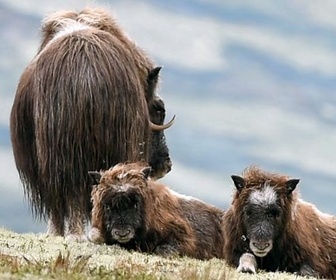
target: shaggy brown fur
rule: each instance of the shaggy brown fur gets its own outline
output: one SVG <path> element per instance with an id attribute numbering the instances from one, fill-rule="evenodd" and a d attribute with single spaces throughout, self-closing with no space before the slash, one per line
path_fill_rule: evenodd
<path id="1" fill-rule="evenodd" d="M 11 114 L 10 124 L 13 149 L 17 167 L 34 214 L 39 217 L 50 218 L 48 232 L 57 235 L 68 234 L 79 240 L 83 237 L 83 223 L 90 215 L 90 180 L 87 172 L 96 168 L 106 169 L 120 161 L 131 160 L 144 160 L 156 163 L 155 154 L 151 152 L 152 146 L 159 145 L 153 149 L 165 151 L 157 166 L 153 165 L 152 177 L 160 177 L 170 170 L 171 163 L 163 136 L 157 137 L 153 140 L 149 125 L 149 119 L 157 116 L 148 114 L 158 98 L 154 93 L 159 71 L 152 72 L 154 64 L 126 35 L 107 11 L 99 9 L 85 9 L 79 13 L 71 12 L 58 12 L 46 18 L 42 27 L 43 39 L 38 53 L 23 73 L 19 82 Z M 68 233 L 64 226 L 68 219 Z"/>
<path id="2" fill-rule="evenodd" d="M 299 180 L 290 179 L 286 176 L 265 172 L 255 167 L 246 169 L 242 177 L 232 176 L 237 189 L 234 195 L 232 204 L 224 216 L 222 228 L 224 233 L 225 244 L 224 249 L 224 257 L 228 263 L 242 271 L 251 272 L 257 267 L 269 271 L 284 271 L 306 275 L 324 277 L 336 279 L 336 221 L 335 217 L 322 213 L 313 205 L 298 198 L 298 193 L 294 190 Z M 262 250 L 269 246 L 271 250 L 262 257 L 257 257 L 252 249 L 254 245 L 259 246 L 263 240 L 267 242 Z M 266 198 L 258 195 L 268 193 L 270 197 Z M 256 238 L 255 243 L 251 245 L 250 238 Z M 269 236 L 272 240 L 268 241 Z M 267 187 L 268 191 L 264 192 Z"/>
<path id="3" fill-rule="evenodd" d="M 184 255 L 201 259 L 207 259 L 215 257 L 222 257 L 222 251 L 221 247 L 223 243 L 220 224 L 223 211 L 193 198 L 177 194 L 162 184 L 147 178 L 148 168 L 140 163 L 131 163 L 127 164 L 120 164 L 102 173 L 95 172 L 91 173 L 98 181 L 92 192 L 93 209 L 92 214 L 92 228 L 89 234 L 89 239 L 95 242 L 105 242 L 109 244 L 118 244 L 128 249 L 139 250 L 143 252 L 153 252 L 164 256 L 174 254 Z"/>

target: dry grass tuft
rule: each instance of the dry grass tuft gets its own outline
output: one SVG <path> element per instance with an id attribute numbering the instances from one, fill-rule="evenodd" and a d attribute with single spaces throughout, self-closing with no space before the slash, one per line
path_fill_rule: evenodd
<path id="1" fill-rule="evenodd" d="M 163 258 L 158 256 L 125 251 L 117 246 L 98 245 L 87 243 L 66 242 L 62 237 L 51 237 L 45 234 L 19 234 L 0 228 L 0 279 L 48 279 L 81 280 L 105 279 L 128 280 L 133 279 L 137 280 L 172 279 L 204 280 L 213 279 L 248 280 L 252 279 L 293 280 L 308 279 L 285 273 L 260 273 L 256 275 L 237 273 L 234 269 L 227 266 L 223 260 L 215 259 L 203 261 L 187 258 Z"/>

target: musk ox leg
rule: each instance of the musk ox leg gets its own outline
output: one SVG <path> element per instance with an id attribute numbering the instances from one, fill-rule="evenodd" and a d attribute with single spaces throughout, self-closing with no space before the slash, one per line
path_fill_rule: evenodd
<path id="1" fill-rule="evenodd" d="M 239 265 L 237 269 L 238 272 L 251 273 L 256 273 L 257 267 L 257 265 L 256 260 L 254 255 L 249 253 L 245 253 L 240 257 L 239 261 Z"/>
<path id="2" fill-rule="evenodd" d="M 92 227 L 88 234 L 88 240 L 92 242 L 97 244 L 101 244 L 105 242 L 104 239 L 104 238 L 100 230 L 96 227 Z"/>
<path id="3" fill-rule="evenodd" d="M 47 234 L 57 236 L 64 236 L 65 230 L 65 226 L 64 217 L 62 217 L 59 215 L 52 214 L 48 221 L 47 230 Z"/>
<path id="4" fill-rule="evenodd" d="M 177 256 L 179 255 L 179 251 L 177 247 L 171 244 L 163 244 L 158 246 L 157 246 L 154 251 L 155 254 L 165 257 L 173 256 Z"/>
<path id="5" fill-rule="evenodd" d="M 66 235 L 66 239 L 67 241 L 71 241 L 82 242 L 87 241 L 84 228 L 85 228 L 85 219 L 82 214 L 81 214 L 77 211 L 71 211 L 71 213 L 68 222 L 68 230 Z"/>
<path id="6" fill-rule="evenodd" d="M 307 264 L 303 264 L 298 272 L 299 275 L 304 276 L 319 278 L 320 277 L 318 273 L 310 266 Z"/>

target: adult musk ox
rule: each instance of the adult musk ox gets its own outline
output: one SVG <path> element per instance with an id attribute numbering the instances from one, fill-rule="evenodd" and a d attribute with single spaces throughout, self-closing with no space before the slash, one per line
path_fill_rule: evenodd
<path id="1" fill-rule="evenodd" d="M 163 125 L 165 114 L 164 103 L 155 93 L 160 67 L 155 67 L 152 61 L 128 37 L 118 25 L 113 17 L 103 10 L 88 8 L 78 13 L 72 12 L 57 12 L 44 19 L 42 30 L 42 42 L 37 54 L 24 71 L 19 81 L 10 119 L 11 138 L 17 167 L 34 214 L 40 218 L 49 218 L 48 229 L 49 234 L 64 235 L 80 241 L 84 236 L 84 224 L 90 213 L 90 199 L 91 187 L 88 170 L 106 169 L 120 161 L 131 160 L 144 160 L 150 162 L 152 169 L 151 177 L 160 178 L 170 171 L 171 163 L 163 132 L 171 123 Z"/>
<path id="2" fill-rule="evenodd" d="M 222 210 L 193 198 L 181 195 L 171 190 L 166 186 L 156 181 L 149 179 L 150 167 L 138 161 L 138 163 L 120 163 L 107 171 L 97 172 L 90 172 L 97 185 L 93 187 L 92 194 L 93 209 L 91 222 L 92 227 L 89 233 L 89 239 L 95 243 L 117 244 L 127 249 L 159 254 L 164 256 L 173 255 L 184 255 L 200 259 L 207 259 L 215 257 L 221 258 L 223 244 L 221 226 Z"/>
<path id="3" fill-rule="evenodd" d="M 232 176 L 236 189 L 232 204 L 225 214 L 223 221 L 223 229 L 225 242 L 224 249 L 224 257 L 229 264 L 238 267 L 238 271 L 251 272 L 256 272 L 257 267 L 269 271 L 284 271 L 304 275 L 336 279 L 336 221 L 335 217 L 320 212 L 315 206 L 300 199 L 296 190 L 299 179 L 291 179 L 284 175 L 274 174 L 263 171 L 255 167 L 250 167 L 243 172 L 243 177 L 237 176 Z"/>

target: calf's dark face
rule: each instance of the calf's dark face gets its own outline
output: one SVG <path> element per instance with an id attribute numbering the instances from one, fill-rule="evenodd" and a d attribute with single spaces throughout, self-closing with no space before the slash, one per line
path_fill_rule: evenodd
<path id="1" fill-rule="evenodd" d="M 264 257 L 270 252 L 273 247 L 273 242 L 277 239 L 282 227 L 282 209 L 277 203 L 277 196 L 271 187 L 267 187 L 261 190 L 256 190 L 251 193 L 247 202 L 243 210 L 243 220 L 246 231 L 246 236 L 249 241 L 249 247 L 257 257 Z"/>
<path id="2" fill-rule="evenodd" d="M 249 246 L 255 256 L 264 257 L 272 250 L 274 243 L 282 233 L 285 227 L 284 210 L 280 203 L 280 195 L 287 196 L 291 196 L 292 191 L 294 190 L 298 182 L 295 178 L 286 182 L 286 191 L 283 195 L 276 192 L 274 187 L 270 185 L 266 182 L 259 187 L 250 187 L 247 196 L 243 203 L 244 206 L 241 214 L 243 218 L 244 227 L 246 232 L 246 237 L 249 243 Z M 238 200 L 240 192 L 244 190 L 245 186 L 245 182 L 244 179 L 238 176 L 231 176 L 234 182 L 238 192 Z"/>
<path id="3" fill-rule="evenodd" d="M 129 192 L 117 192 L 110 196 L 107 196 L 103 203 L 104 207 L 104 220 L 105 230 L 108 235 L 114 240 L 119 243 L 126 243 L 133 239 L 144 226 L 144 203 L 142 197 L 138 193 L 134 192 Z"/>
<path id="4" fill-rule="evenodd" d="M 149 156 L 149 163 L 152 168 L 150 176 L 154 179 L 158 179 L 166 175 L 170 171 L 172 166 L 172 162 L 169 155 L 169 150 L 165 138 L 164 130 L 159 131 L 152 131 L 151 136 Z M 152 94 L 152 99 L 148 101 L 148 106 L 150 118 L 151 122 L 158 125 L 163 125 L 165 120 L 165 106 L 163 100 L 157 95 L 155 95 L 155 92 L 158 79 L 158 75 L 161 68 L 157 67 L 151 71 L 148 77 L 148 89 Z"/>

